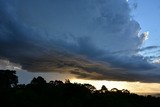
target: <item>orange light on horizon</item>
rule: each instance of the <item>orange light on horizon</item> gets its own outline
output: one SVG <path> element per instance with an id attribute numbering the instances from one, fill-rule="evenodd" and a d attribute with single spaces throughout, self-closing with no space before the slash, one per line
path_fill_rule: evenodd
<path id="1" fill-rule="evenodd" d="M 135 82 L 119 81 L 115 81 L 99 80 L 89 80 L 77 79 L 73 78 L 75 79 L 70 79 L 70 81 L 74 83 L 74 82 L 79 83 L 88 83 L 96 87 L 96 89 L 101 89 L 102 85 L 105 85 L 110 91 L 112 88 L 116 88 L 120 90 L 122 89 L 126 89 L 130 91 L 132 93 L 160 93 L 160 84 L 158 83 L 147 83 Z"/>

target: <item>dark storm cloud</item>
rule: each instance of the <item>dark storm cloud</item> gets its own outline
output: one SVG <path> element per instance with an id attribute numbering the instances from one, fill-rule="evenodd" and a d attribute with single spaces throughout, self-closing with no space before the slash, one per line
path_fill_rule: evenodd
<path id="1" fill-rule="evenodd" d="M 41 0 L 7 0 L 0 0 L 0 56 L 4 61 L 0 60 L 0 64 L 5 66 L 7 64 L 4 60 L 8 60 L 19 65 L 24 69 L 30 71 L 40 71 L 64 72 L 68 72 L 77 75 L 77 78 L 99 79 L 114 80 L 132 81 L 155 82 L 160 82 L 159 76 L 160 74 L 156 72 L 159 66 L 148 62 L 149 57 L 138 54 L 144 52 L 147 50 L 158 49 L 159 47 L 154 46 L 143 48 L 141 46 L 148 36 L 147 31 L 139 36 L 140 27 L 139 23 L 134 20 L 131 16 L 131 10 L 127 1 L 125 0 L 52 0 L 54 1 L 48 0 L 45 1 Z"/>

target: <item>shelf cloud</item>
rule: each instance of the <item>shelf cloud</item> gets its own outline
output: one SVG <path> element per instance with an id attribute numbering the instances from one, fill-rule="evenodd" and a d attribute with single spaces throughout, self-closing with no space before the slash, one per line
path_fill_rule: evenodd
<path id="1" fill-rule="evenodd" d="M 77 78 L 95 79 L 102 80 L 115 80 L 130 81 L 153 82 L 160 82 L 160 75 L 158 63 L 154 63 L 159 58 L 160 48 L 156 46 L 143 47 L 143 43 L 149 38 L 149 32 L 140 33 L 141 28 L 139 23 L 132 18 L 131 11 L 132 11 L 128 1 L 124 0 L 49 0 L 13 0 L 0 0 L 0 59 L 1 57 L 0 63 L 3 69 L 5 68 L 4 59 L 18 65 L 23 69 L 34 72 L 61 72 L 59 73 L 67 72 L 76 75 Z M 157 54 L 153 55 L 153 49 Z"/>

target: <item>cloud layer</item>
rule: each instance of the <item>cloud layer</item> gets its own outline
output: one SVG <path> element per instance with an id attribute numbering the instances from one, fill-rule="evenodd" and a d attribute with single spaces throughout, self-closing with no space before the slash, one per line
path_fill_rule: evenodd
<path id="1" fill-rule="evenodd" d="M 33 0 L 13 0 L 0 0 L 0 49 L 0 55 L 1 59 L 10 61 L 22 66 L 22 69 L 30 71 L 40 71 L 64 72 L 68 72 L 74 74 L 79 78 L 115 80 L 131 81 L 154 82 L 160 82 L 159 75 L 160 77 L 159 65 L 152 63 L 158 63 L 159 53 L 159 47 L 153 46 L 142 48 L 143 43 L 148 37 L 148 32 L 144 32 L 143 34 L 139 34 L 141 28 L 138 22 L 131 17 L 131 10 L 127 0 L 77 0 L 79 1 L 71 0 Z M 152 49 L 156 51 L 158 55 L 153 55 Z M 144 53 L 149 51 L 150 53 L 147 57 Z"/>

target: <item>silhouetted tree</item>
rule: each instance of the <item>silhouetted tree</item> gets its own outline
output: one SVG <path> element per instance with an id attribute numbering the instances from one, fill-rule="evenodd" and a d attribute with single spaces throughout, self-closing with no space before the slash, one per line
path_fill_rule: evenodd
<path id="1" fill-rule="evenodd" d="M 120 91 L 116 88 L 113 88 L 109 91 L 113 92 L 117 92 Z"/>
<path id="2" fill-rule="evenodd" d="M 63 82 L 59 80 L 55 80 L 54 83 L 56 86 L 59 85 L 63 85 L 64 83 Z"/>
<path id="3" fill-rule="evenodd" d="M 49 84 L 54 84 L 54 81 L 51 80 L 50 82 L 49 80 Z"/>
<path id="4" fill-rule="evenodd" d="M 105 85 L 102 85 L 101 90 L 100 91 L 104 93 L 108 91 L 108 90 Z"/>
<path id="5" fill-rule="evenodd" d="M 46 80 L 43 80 L 45 79 L 40 76 L 39 75 L 36 79 L 35 76 L 31 82 L 31 84 L 46 84 Z"/>
<path id="6" fill-rule="evenodd" d="M 68 84 L 66 83 L 71 83 L 69 79 L 65 79 L 65 83 Z"/>
<path id="7" fill-rule="evenodd" d="M 84 86 L 93 92 L 97 89 L 96 88 L 90 84 L 84 84 Z"/>
<path id="8" fill-rule="evenodd" d="M 121 92 L 124 93 L 129 94 L 130 92 L 126 89 L 122 89 Z"/>
<path id="9" fill-rule="evenodd" d="M 0 70 L 0 88 L 3 88 L 1 89 L 6 88 L 10 88 L 16 86 L 18 82 L 18 77 L 16 75 L 16 71 L 4 70 Z"/>

